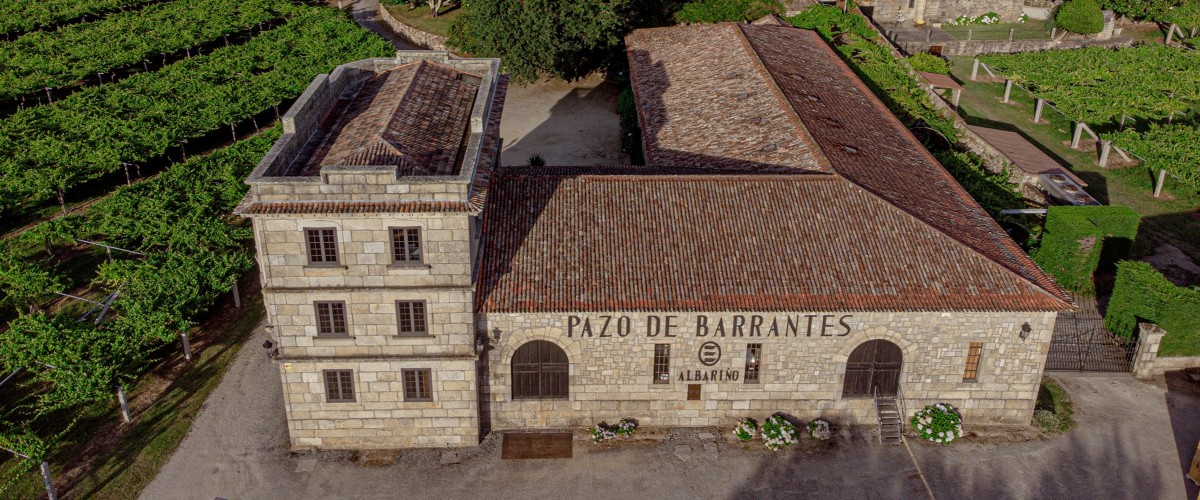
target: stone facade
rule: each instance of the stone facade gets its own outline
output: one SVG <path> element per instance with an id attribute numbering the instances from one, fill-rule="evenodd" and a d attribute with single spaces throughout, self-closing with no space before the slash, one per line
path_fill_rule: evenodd
<path id="1" fill-rule="evenodd" d="M 500 342 L 488 355 L 487 408 L 496 429 L 587 426 L 624 417 L 635 417 L 644 425 L 678 426 L 729 425 L 741 417 L 763 418 L 779 411 L 807 419 L 823 416 L 841 424 L 875 424 L 875 410 L 872 398 L 841 398 L 847 361 L 854 348 L 871 339 L 886 339 L 903 350 L 900 386 L 904 403 L 910 411 L 933 402 L 948 402 L 960 408 L 967 423 L 1027 424 L 1033 409 L 1056 316 L 1053 312 L 1002 313 L 834 312 L 772 313 L 617 313 L 487 314 L 479 327 L 500 332 Z M 568 400 L 512 400 L 511 363 L 514 351 L 530 340 L 547 340 L 562 347 L 570 360 Z M 730 381 L 729 371 L 744 372 L 747 343 L 763 343 L 761 382 Z M 652 363 L 655 343 L 671 345 L 670 383 L 653 384 Z M 981 342 L 983 347 L 977 382 L 963 382 L 969 343 Z M 703 367 L 697 355 L 701 346 L 706 341 L 717 341 L 723 355 L 715 365 Z M 665 330 L 652 337 L 647 335 L 648 324 L 665 325 L 669 316 L 676 327 L 669 338 Z M 583 336 L 581 322 L 572 328 L 570 317 L 588 318 L 594 336 Z M 687 401 L 688 384 L 701 383 L 701 401 Z M 630 317 L 630 332 L 623 338 L 615 325 L 621 316 Z M 698 336 L 697 322 L 703 315 L 709 334 Z M 1023 341 L 1019 336 L 1022 323 L 1031 324 L 1031 334 Z M 704 375 L 720 371 L 724 381 L 703 381 Z M 726 337 L 719 337 L 715 327 L 720 320 L 727 329 Z M 741 323 L 742 336 L 734 336 L 736 323 Z M 788 318 L 794 319 L 795 333 L 789 331 Z M 773 322 L 778 325 L 779 335 L 770 334 Z M 608 332 L 600 331 L 610 315 Z M 816 323 L 810 330 L 808 316 Z"/>
<path id="2" fill-rule="evenodd" d="M 881 23 L 890 24 L 896 23 L 910 25 L 917 20 L 922 19 L 929 23 L 943 22 L 962 16 L 976 16 L 990 12 L 999 13 L 1001 22 L 1017 22 L 1023 11 L 1023 0 L 875 0 L 861 3 L 863 7 L 871 7 L 871 17 Z"/>
<path id="3" fill-rule="evenodd" d="M 1158 352 L 1163 339 L 1168 333 L 1156 324 L 1143 322 L 1138 324 L 1139 330 L 1138 335 L 1139 339 L 1138 348 L 1135 356 L 1132 370 L 1135 376 L 1142 378 L 1150 378 L 1162 375 L 1166 372 L 1194 368 L 1200 368 L 1200 356 L 1173 356 L 1159 357 Z"/>
<path id="4" fill-rule="evenodd" d="M 252 218 L 266 312 L 276 341 L 291 447 L 298 450 L 318 448 L 348 449 L 469 446 L 477 444 L 481 427 L 478 414 L 474 314 L 474 278 L 479 208 L 471 199 L 480 189 L 479 170 L 490 171 L 497 159 L 499 116 L 506 87 L 496 59 L 459 59 L 442 52 L 400 52 L 396 58 L 369 59 L 340 66 L 329 75 L 319 75 L 283 119 L 284 134 L 247 180 L 252 188 L 237 211 Z M 437 64 L 481 80 L 475 98 L 459 103 L 421 102 L 387 111 L 405 119 L 388 122 L 400 128 L 411 122 L 427 128 L 436 117 L 422 115 L 454 105 L 469 118 L 461 139 L 462 163 L 446 175 L 404 175 L 397 165 L 321 165 L 313 176 L 302 171 L 316 145 L 336 135 L 325 129 L 344 104 L 356 100 L 363 81 L 412 65 Z M 336 262 L 310 262 L 309 229 L 332 229 Z M 419 258 L 398 261 L 393 249 L 393 229 L 417 229 Z M 343 303 L 337 323 L 346 331 L 320 334 L 317 302 Z M 400 303 L 423 302 L 419 320 L 426 326 L 418 333 L 401 331 Z M 428 391 L 406 383 L 404 370 L 428 370 Z M 327 370 L 349 371 L 349 380 L 326 381 Z M 440 99 L 437 89 L 422 88 L 418 98 Z M 404 131 L 386 128 L 379 133 L 393 137 Z"/>

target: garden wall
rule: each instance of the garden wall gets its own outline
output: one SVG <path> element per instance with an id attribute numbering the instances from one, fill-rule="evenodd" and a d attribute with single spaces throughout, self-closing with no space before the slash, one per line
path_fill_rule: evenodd
<path id="1" fill-rule="evenodd" d="M 1164 337 L 1169 333 L 1153 323 L 1138 323 L 1140 342 L 1134 361 L 1133 374 L 1138 377 L 1145 378 L 1159 376 L 1168 371 L 1172 371 L 1200 367 L 1200 356 L 1170 356 L 1158 357 L 1158 351 Z"/>
<path id="2" fill-rule="evenodd" d="M 387 8 L 381 4 L 378 8 L 378 12 L 380 19 L 399 35 L 416 45 L 422 48 L 439 51 L 447 51 L 451 50 L 445 45 L 446 37 L 426 32 L 406 24 L 400 21 L 390 14 Z"/>
<path id="3" fill-rule="evenodd" d="M 979 40 L 931 41 L 905 41 L 895 42 L 896 46 L 905 53 L 929 52 L 933 47 L 941 47 L 941 54 L 947 56 L 976 55 L 992 53 L 1007 53 L 1028 52 L 1046 50 L 1062 50 L 1080 48 L 1090 46 L 1121 47 L 1130 47 L 1134 40 L 1126 35 L 1108 40 L 1089 40 L 1085 39 L 1069 40 L 1054 40 L 1050 39 L 1038 40 Z"/>

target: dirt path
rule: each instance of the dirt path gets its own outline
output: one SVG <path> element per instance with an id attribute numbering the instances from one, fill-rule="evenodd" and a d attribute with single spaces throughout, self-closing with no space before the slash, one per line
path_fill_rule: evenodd
<path id="1" fill-rule="evenodd" d="M 171 461 L 142 495 L 142 499 L 305 498 L 627 498 L 631 495 L 656 498 L 913 498 L 924 494 L 923 484 L 903 447 L 878 446 L 870 436 L 843 433 L 827 443 L 809 443 L 781 454 L 729 441 L 723 436 L 703 436 L 704 429 L 675 429 L 660 442 L 631 443 L 607 449 L 577 439 L 572 460 L 500 460 L 498 436 L 493 435 L 479 447 L 462 451 L 461 463 L 441 464 L 441 450 L 406 450 L 395 465 L 364 467 L 353 462 L 351 453 L 288 454 L 278 371 L 255 339 L 247 343 Z M 1077 428 L 1064 435 L 1028 440 L 1031 430 L 1013 432 L 1018 442 L 993 437 L 971 438 L 950 447 L 914 442 L 913 452 L 937 498 L 1194 498 L 1197 492 L 1184 481 L 1183 471 L 1200 436 L 1200 392 L 1191 381 L 1186 388 L 1138 381 L 1127 375 L 1055 374 L 1075 400 Z M 301 459 L 318 458 L 313 471 L 297 472 Z"/>

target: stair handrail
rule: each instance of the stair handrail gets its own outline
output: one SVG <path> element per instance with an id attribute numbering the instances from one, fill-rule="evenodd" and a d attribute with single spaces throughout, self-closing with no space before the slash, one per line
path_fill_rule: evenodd
<path id="1" fill-rule="evenodd" d="M 900 427 L 899 432 L 901 436 L 903 440 L 903 431 L 905 422 L 908 417 L 904 402 L 904 398 L 902 390 L 902 384 L 898 382 L 897 387 L 896 396 L 897 406 L 899 413 Z"/>
<path id="2" fill-rule="evenodd" d="M 880 398 L 878 385 L 874 385 L 873 388 L 875 408 L 876 410 L 877 432 L 880 444 L 883 444 L 882 421 L 882 417 L 880 411 Z"/>

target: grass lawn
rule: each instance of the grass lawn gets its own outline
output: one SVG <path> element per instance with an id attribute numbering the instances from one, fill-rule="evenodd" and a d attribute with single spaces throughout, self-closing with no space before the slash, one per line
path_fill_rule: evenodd
<path id="1" fill-rule="evenodd" d="M 1034 100 L 1028 93 L 1014 86 L 1010 103 L 1002 103 L 1004 83 L 969 82 L 972 57 L 953 57 L 953 73 L 964 85 L 960 112 L 969 124 L 1018 131 L 1052 157 L 1067 165 L 1088 184 L 1086 190 L 1104 204 L 1130 206 L 1142 216 L 1138 240 L 1134 250 L 1136 255 L 1150 254 L 1159 243 L 1171 243 L 1196 261 L 1200 262 L 1200 224 L 1200 192 L 1194 187 L 1169 179 L 1165 183 L 1163 200 L 1152 198 L 1154 173 L 1145 168 L 1105 169 L 1097 166 L 1095 150 L 1077 151 L 1069 147 L 1074 124 L 1048 106 L 1043 114 L 1044 125 L 1032 123 Z M 1111 157 L 1120 159 L 1114 151 Z"/>
<path id="2" fill-rule="evenodd" d="M 408 5 L 401 4 L 387 6 L 388 11 L 397 19 L 406 24 L 426 32 L 447 37 L 450 26 L 455 18 L 461 13 L 461 9 L 457 5 L 443 9 L 441 14 L 436 17 L 430 16 L 431 10 L 428 6 L 423 4 L 414 9 L 410 9 Z"/>
<path id="3" fill-rule="evenodd" d="M 204 324 L 212 329 L 202 334 L 193 329 L 193 337 L 199 341 L 204 334 L 203 349 L 194 356 L 192 362 L 176 371 L 169 360 L 159 369 L 146 374 L 128 394 L 135 417 L 130 428 L 115 430 L 121 418 L 115 402 L 85 409 L 75 428 L 51 451 L 49 461 L 60 495 L 83 498 L 135 498 L 156 475 L 187 434 L 207 397 L 216 387 L 244 341 L 249 338 L 265 314 L 257 287 L 243 292 L 243 308 L 218 310 Z M 46 494 L 36 467 L 32 472 L 18 476 L 6 489 L 0 489 L 0 498 L 35 498 Z M 11 469 L 19 464 L 9 456 L 0 457 L 0 484 L 7 480 Z M 163 350 L 168 355 L 178 355 L 179 348 Z M 81 460 L 90 466 L 79 469 Z M 63 480 L 72 484 L 66 489 Z"/>
<path id="4" fill-rule="evenodd" d="M 1044 410 L 1052 412 L 1055 416 L 1057 426 L 1052 428 L 1046 427 L 1047 422 L 1035 422 L 1045 430 L 1050 431 L 1065 432 L 1075 425 L 1073 418 L 1073 405 L 1067 392 L 1052 378 L 1044 377 L 1041 384 L 1035 405 L 1035 410 Z"/>

